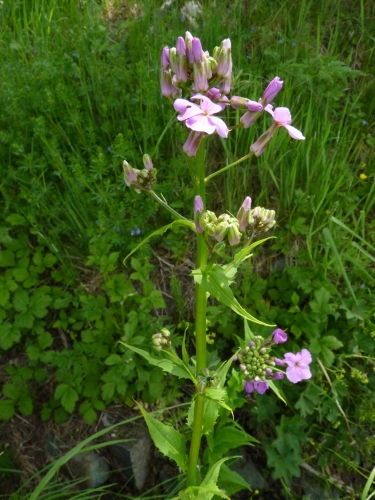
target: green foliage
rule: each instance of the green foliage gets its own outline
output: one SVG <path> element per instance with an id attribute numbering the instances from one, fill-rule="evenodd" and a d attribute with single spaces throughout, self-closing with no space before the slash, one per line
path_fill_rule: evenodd
<path id="1" fill-rule="evenodd" d="M 25 365 L 9 364 L 6 370 L 9 381 L 3 386 L 2 393 L 5 398 L 0 402 L 1 418 L 8 421 L 17 409 L 22 415 L 30 415 L 33 411 L 37 388 L 43 386 L 47 377 L 53 375 L 56 385 L 49 393 L 49 402 L 44 403 L 41 414 L 44 420 L 54 416 L 56 421 L 63 421 L 69 414 L 78 411 L 89 424 L 96 420 L 98 411 L 102 411 L 109 403 L 121 400 L 131 405 L 133 395 L 140 393 L 145 400 L 152 401 L 161 396 L 164 389 L 159 374 L 152 374 L 139 362 L 135 363 L 130 351 L 116 343 L 121 336 L 128 342 L 140 347 L 149 345 L 152 333 L 162 327 L 161 322 L 156 318 L 150 320 L 151 311 L 166 307 L 160 291 L 156 290 L 149 278 L 154 266 L 132 258 L 133 273 L 128 277 L 118 270 L 119 252 L 111 252 L 111 245 L 108 236 L 100 235 L 92 238 L 90 242 L 91 253 L 87 260 L 86 271 L 90 277 L 85 286 L 76 286 L 76 282 L 60 268 L 56 257 L 50 253 L 43 240 L 19 231 L 15 239 L 10 230 L 10 237 L 0 252 L 1 264 L 4 270 L 4 282 L 8 284 L 7 293 L 3 293 L 3 314 L 0 319 L 1 351 L 11 356 L 22 347 L 28 356 Z M 32 290 L 27 278 L 21 279 L 20 269 L 24 272 L 23 276 L 33 276 Z M 142 292 L 137 293 L 135 285 L 141 283 Z"/>

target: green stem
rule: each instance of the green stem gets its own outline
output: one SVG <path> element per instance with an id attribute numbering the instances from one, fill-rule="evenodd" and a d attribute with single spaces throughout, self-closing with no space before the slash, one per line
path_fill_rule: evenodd
<path id="1" fill-rule="evenodd" d="M 239 164 L 249 158 L 254 154 L 251 150 L 250 153 L 249 153 L 235 162 L 213 173 L 205 178 L 205 182 L 207 183 L 209 181 L 213 178 L 222 173 Z"/>
<path id="2" fill-rule="evenodd" d="M 206 309 L 207 299 L 205 290 L 198 284 L 196 286 L 196 314 L 195 323 L 196 345 L 196 376 L 207 366 L 206 335 Z M 194 486 L 197 482 L 197 467 L 201 442 L 204 404 L 204 395 L 198 392 L 195 399 L 194 417 L 192 437 L 189 455 L 187 477 L 187 486 Z M 196 195 L 201 196 L 205 206 L 205 190 L 204 167 L 205 139 L 203 140 L 197 152 L 196 159 L 196 169 L 195 176 L 196 190 Z M 205 242 L 202 234 L 197 234 L 197 257 L 196 262 L 198 270 L 206 267 L 208 256 L 208 248 Z"/>
<path id="3" fill-rule="evenodd" d="M 188 220 L 177 212 L 172 208 L 162 199 L 152 190 L 146 191 L 148 193 L 162 206 L 168 211 L 175 217 L 178 219 Z"/>

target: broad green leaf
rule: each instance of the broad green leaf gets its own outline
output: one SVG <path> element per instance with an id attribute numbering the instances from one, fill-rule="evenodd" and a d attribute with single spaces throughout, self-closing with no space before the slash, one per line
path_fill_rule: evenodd
<path id="1" fill-rule="evenodd" d="M 206 475 L 201 484 L 202 487 L 216 486 L 217 481 L 220 471 L 220 469 L 223 463 L 230 459 L 230 457 L 225 457 L 218 461 L 212 466 L 210 468 Z"/>
<path id="2" fill-rule="evenodd" d="M 26 311 L 28 309 L 29 303 L 29 296 L 28 294 L 25 290 L 19 289 L 14 293 L 13 300 L 13 305 L 14 309 L 18 312 Z"/>
<path id="3" fill-rule="evenodd" d="M 178 498 L 182 500 L 210 500 L 216 495 L 220 497 L 229 500 L 231 499 L 217 487 L 211 487 L 193 486 L 186 489 L 180 492 Z"/>
<path id="4" fill-rule="evenodd" d="M 219 411 L 219 404 L 215 401 L 211 399 L 205 398 L 204 404 L 202 426 L 202 433 L 205 435 L 210 434 L 214 428 L 216 422 L 218 417 Z M 193 401 L 189 409 L 187 421 L 187 425 L 192 429 L 194 419 L 195 401 Z"/>
<path id="5" fill-rule="evenodd" d="M 114 354 L 112 354 L 108 356 L 104 362 L 106 365 L 110 366 L 122 363 L 123 361 L 123 360 L 120 355 Z"/>
<path id="6" fill-rule="evenodd" d="M 64 384 L 60 384 L 56 387 L 55 394 L 55 399 L 60 399 L 63 407 L 67 412 L 72 413 L 74 409 L 75 404 L 78 400 L 78 394 L 70 385 L 62 383 Z"/>
<path id="7" fill-rule="evenodd" d="M 18 342 L 21 338 L 21 334 L 20 330 L 16 325 L 9 323 L 2 323 L 0 326 L 0 349 L 6 350 L 12 347 L 14 343 Z"/>
<path id="8" fill-rule="evenodd" d="M 0 401 L 0 420 L 9 420 L 13 417 L 15 410 L 15 403 L 11 400 L 8 399 Z"/>
<path id="9" fill-rule="evenodd" d="M 184 365 L 182 361 L 179 363 L 174 359 L 169 360 L 161 358 L 157 358 L 151 355 L 147 352 L 134 346 L 132 346 L 122 342 L 119 343 L 135 352 L 143 357 L 152 365 L 160 367 L 164 371 L 172 374 L 180 378 L 187 378 L 192 380 L 196 384 L 195 378 L 188 368 Z M 178 359 L 176 355 L 175 357 Z"/>
<path id="10" fill-rule="evenodd" d="M 215 264 L 207 273 L 203 272 L 199 269 L 192 271 L 195 283 L 199 285 L 207 292 L 214 297 L 220 302 L 229 307 L 237 314 L 255 323 L 267 326 L 276 326 L 267 324 L 257 319 L 248 313 L 238 302 L 235 298 L 229 286 L 228 279 L 221 265 Z"/>
<path id="11" fill-rule="evenodd" d="M 33 410 L 33 401 L 31 397 L 27 396 L 24 396 L 19 399 L 18 404 L 19 409 L 22 415 L 31 415 Z"/>
<path id="12" fill-rule="evenodd" d="M 18 285 L 17 286 L 16 282 L 9 278 L 5 276 L 0 276 L 0 306 L 5 306 L 8 301 L 10 297 L 10 292 L 16 290 Z"/>
<path id="13" fill-rule="evenodd" d="M 224 490 L 230 495 L 232 495 L 242 490 L 246 489 L 251 490 L 251 485 L 240 475 L 236 472 L 230 469 L 226 464 L 222 464 L 219 477 L 219 487 Z"/>
<path id="14" fill-rule="evenodd" d="M 14 226 L 19 225 L 27 225 L 27 220 L 22 216 L 18 214 L 10 214 L 5 220 Z"/>
<path id="15" fill-rule="evenodd" d="M 161 422 L 148 413 L 140 406 L 139 407 L 141 412 L 145 420 L 154 443 L 157 448 L 167 457 L 174 460 L 181 469 L 182 471 L 186 471 L 187 467 L 186 438 L 172 427 Z"/>
<path id="16" fill-rule="evenodd" d="M 13 253 L 10 249 L 6 250 L 0 251 L 0 267 L 14 267 L 15 263 L 14 252 Z"/>
<path id="17" fill-rule="evenodd" d="M 195 225 L 193 222 L 183 219 L 177 219 L 171 223 L 158 229 L 152 233 L 148 236 L 129 253 L 125 258 L 123 262 L 125 265 L 125 263 L 129 257 L 142 247 L 145 243 L 153 237 L 158 236 L 163 234 L 168 230 L 178 226 L 184 226 L 188 227 L 194 231 L 195 231 Z"/>

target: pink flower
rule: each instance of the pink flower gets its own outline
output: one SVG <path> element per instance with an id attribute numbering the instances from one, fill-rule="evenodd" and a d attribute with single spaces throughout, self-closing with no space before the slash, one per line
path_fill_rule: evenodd
<path id="1" fill-rule="evenodd" d="M 273 341 L 277 344 L 280 344 L 286 342 L 288 338 L 286 333 L 280 329 L 276 329 L 272 334 Z"/>
<path id="2" fill-rule="evenodd" d="M 296 128 L 291 126 L 292 118 L 290 112 L 288 108 L 282 107 L 276 108 L 273 112 L 273 106 L 269 104 L 263 109 L 273 116 L 274 122 L 278 127 L 282 126 L 282 127 L 286 128 L 289 134 L 293 139 L 298 140 L 305 140 L 305 138 L 301 132 Z"/>
<path id="3" fill-rule="evenodd" d="M 312 376 L 309 365 L 312 361 L 311 355 L 309 351 L 304 349 L 300 352 L 295 354 L 291 353 L 285 353 L 284 359 L 287 365 L 286 373 L 287 379 L 293 383 L 297 383 L 303 380 L 311 378 Z"/>
<path id="4" fill-rule="evenodd" d="M 180 121 L 185 121 L 187 127 L 196 132 L 201 132 L 211 134 L 216 131 L 220 137 L 226 138 L 229 131 L 224 121 L 213 115 L 222 111 L 222 107 L 219 105 L 214 103 L 208 98 L 200 94 L 197 94 L 190 99 L 200 99 L 200 105 L 196 104 L 184 99 L 176 99 L 174 103 L 174 109 L 181 114 L 176 118 Z"/>
<path id="5" fill-rule="evenodd" d="M 259 137 L 257 141 L 251 146 L 250 150 L 254 152 L 255 156 L 260 156 L 263 152 L 268 144 L 271 140 L 274 134 L 279 127 L 283 127 L 286 128 L 289 134 L 293 139 L 300 140 L 305 140 L 305 138 L 301 132 L 297 128 L 290 126 L 291 120 L 291 115 L 289 109 L 283 107 L 277 108 L 273 111 L 273 105 L 267 105 L 264 109 L 273 116 L 273 123 L 269 129 Z"/>

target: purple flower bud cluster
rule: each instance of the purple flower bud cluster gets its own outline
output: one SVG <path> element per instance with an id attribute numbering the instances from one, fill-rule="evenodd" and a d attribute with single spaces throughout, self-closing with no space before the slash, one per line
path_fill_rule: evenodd
<path id="1" fill-rule="evenodd" d="M 214 56 L 210 56 L 208 51 L 203 50 L 200 39 L 192 36 L 191 32 L 186 32 L 185 37 L 178 37 L 176 47 L 171 48 L 167 47 L 163 48 L 161 59 L 161 75 L 160 80 L 162 96 L 177 98 L 181 95 L 181 88 L 188 86 L 195 93 L 200 93 L 208 91 L 209 87 L 213 87 L 213 84 L 218 85 L 222 94 L 229 94 L 231 86 L 232 65 L 231 50 L 231 43 L 229 39 L 223 40 L 220 46 L 214 49 Z"/>
<path id="2" fill-rule="evenodd" d="M 275 217 L 275 211 L 259 207 L 251 209 L 251 205 L 252 201 L 250 197 L 246 197 L 238 212 L 236 218 L 228 214 L 223 214 L 217 217 L 213 212 L 204 210 L 202 198 L 197 195 L 194 202 L 194 220 L 197 232 L 202 233 L 206 232 L 207 236 L 214 238 L 218 243 L 222 243 L 226 237 L 230 246 L 238 245 L 241 241 L 244 232 L 248 229 L 258 233 L 262 231 L 266 232 L 276 224 Z M 221 244 L 219 253 L 225 249 Z"/>
<path id="3" fill-rule="evenodd" d="M 277 329 L 273 332 L 271 340 L 265 340 L 260 336 L 255 336 L 248 346 L 239 351 L 237 358 L 244 381 L 244 388 L 246 393 L 251 393 L 255 391 L 262 394 L 269 388 L 268 380 L 279 380 L 284 378 L 284 373 L 276 370 L 275 366 L 281 366 L 286 367 L 286 376 L 289 381 L 293 383 L 297 383 L 303 380 L 311 378 L 311 372 L 309 366 L 312 360 L 310 352 L 305 349 L 296 354 L 290 353 L 286 353 L 283 360 L 271 356 L 270 352 L 273 345 L 286 342 L 287 338 L 287 334 L 280 329 Z"/>
<path id="4" fill-rule="evenodd" d="M 150 190 L 152 185 L 156 182 L 156 178 L 157 170 L 153 168 L 153 164 L 151 158 L 148 154 L 143 155 L 144 170 L 134 169 L 125 159 L 123 163 L 124 177 L 125 183 L 128 187 L 132 187 L 137 193 Z"/>

